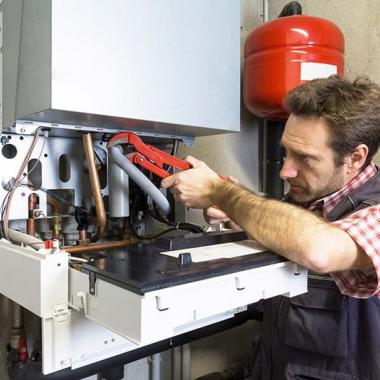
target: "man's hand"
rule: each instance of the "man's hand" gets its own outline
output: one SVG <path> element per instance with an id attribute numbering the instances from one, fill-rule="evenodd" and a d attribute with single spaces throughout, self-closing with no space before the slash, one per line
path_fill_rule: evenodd
<path id="1" fill-rule="evenodd" d="M 222 223 L 226 223 L 230 221 L 230 219 L 227 215 L 226 213 L 216 207 L 212 206 L 204 210 L 203 214 L 205 219 L 208 224 L 213 225 Z"/>
<path id="2" fill-rule="evenodd" d="M 177 173 L 162 180 L 161 185 L 163 188 L 167 188 L 174 194 L 174 198 L 183 202 L 185 206 L 193 208 L 201 208 L 205 209 L 209 207 L 214 203 L 213 199 L 216 186 L 222 179 L 203 162 L 191 156 L 188 156 L 184 159 L 193 167 L 191 169 Z"/>

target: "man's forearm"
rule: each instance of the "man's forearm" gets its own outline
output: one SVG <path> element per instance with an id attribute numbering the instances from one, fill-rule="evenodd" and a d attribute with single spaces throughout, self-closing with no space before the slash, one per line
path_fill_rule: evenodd
<path id="1" fill-rule="evenodd" d="M 347 269 L 357 265 L 353 262 L 343 260 L 350 260 L 350 256 L 340 258 L 341 250 L 356 250 L 355 244 L 347 234 L 338 228 L 327 223 L 310 212 L 289 204 L 260 197 L 248 190 L 226 181 L 219 181 L 213 192 L 213 202 L 223 210 L 234 221 L 267 248 L 311 269 L 321 272 Z M 335 253 L 339 261 L 335 262 Z"/>

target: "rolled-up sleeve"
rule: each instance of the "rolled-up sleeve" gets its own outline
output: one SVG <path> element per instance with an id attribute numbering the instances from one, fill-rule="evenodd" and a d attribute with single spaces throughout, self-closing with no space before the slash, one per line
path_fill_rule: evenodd
<path id="1" fill-rule="evenodd" d="M 366 270 L 352 270 L 331 274 L 342 294 L 357 298 L 368 298 L 375 295 L 380 297 L 380 205 L 375 205 L 358 211 L 352 214 L 348 217 L 335 222 L 333 224 L 348 233 L 351 237 L 363 250 L 368 256 L 373 264 L 373 268 Z"/>

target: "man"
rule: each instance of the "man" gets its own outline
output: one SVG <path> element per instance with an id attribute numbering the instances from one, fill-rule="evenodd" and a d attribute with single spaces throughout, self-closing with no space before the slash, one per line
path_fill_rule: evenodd
<path id="1" fill-rule="evenodd" d="M 333 76 L 328 78 L 313 80 L 293 90 L 286 99 L 285 105 L 290 115 L 285 127 L 281 142 L 287 153 L 280 176 L 289 183 L 290 189 L 284 202 L 263 198 L 237 184 L 222 179 L 204 163 L 190 156 L 186 158 L 193 168 L 164 179 L 162 184 L 187 206 L 206 209 L 206 214 L 211 222 L 229 218 L 270 250 L 310 269 L 308 293 L 294 298 L 278 297 L 261 302 L 263 326 L 260 339 L 255 348 L 252 372 L 252 379 L 380 379 L 380 174 L 372 161 L 380 143 L 380 87 L 362 77 L 352 82 Z"/>

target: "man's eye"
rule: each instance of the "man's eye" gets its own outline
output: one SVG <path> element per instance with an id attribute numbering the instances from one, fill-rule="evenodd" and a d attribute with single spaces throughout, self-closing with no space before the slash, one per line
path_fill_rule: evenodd
<path id="1" fill-rule="evenodd" d="M 297 154 L 296 156 L 298 160 L 305 161 L 305 160 L 309 160 L 311 157 L 305 154 Z"/>

